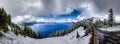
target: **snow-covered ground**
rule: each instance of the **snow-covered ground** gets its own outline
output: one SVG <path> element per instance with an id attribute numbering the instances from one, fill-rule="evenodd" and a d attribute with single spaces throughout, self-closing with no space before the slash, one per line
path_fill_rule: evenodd
<path id="1" fill-rule="evenodd" d="M 100 40 L 100 44 L 104 44 L 102 43 L 109 44 L 120 44 L 120 25 L 117 26 L 105 28 L 100 28 L 99 33 L 99 40 L 100 38 L 99 42 Z"/>
<path id="2" fill-rule="evenodd" d="M 120 25 L 118 26 L 117 26 L 106 28 L 100 28 L 100 30 L 107 31 L 120 31 Z"/>
<path id="3" fill-rule="evenodd" d="M 2 35 L 0 38 L 0 44 L 89 44 L 90 38 L 91 38 L 91 34 L 88 35 L 82 38 L 81 37 L 77 38 L 76 39 L 77 33 L 78 32 L 80 36 L 82 36 L 86 33 L 83 33 L 86 31 L 82 28 L 84 27 L 79 27 L 79 28 L 72 32 L 64 36 L 59 37 L 55 37 L 42 39 L 36 39 L 28 37 L 25 37 L 20 35 L 16 36 L 15 34 L 10 31 L 8 33 L 4 33 L 1 31 L 0 32 L 3 33 L 3 37 Z M 120 31 L 120 26 L 116 26 L 114 27 L 104 28 L 100 28 L 100 30 L 105 31 Z M 100 34 L 100 33 L 99 32 L 99 34 Z"/>
<path id="4" fill-rule="evenodd" d="M 27 37 L 22 36 L 20 35 L 16 36 L 15 34 L 10 31 L 7 33 L 3 33 L 2 31 L 3 35 L 4 36 L 0 37 L 0 44 L 88 44 L 90 40 L 91 36 L 91 34 L 89 34 L 89 35 L 82 38 L 80 37 L 81 38 L 76 38 L 77 32 L 78 32 L 80 36 L 83 36 L 85 33 L 84 34 L 85 30 L 84 32 L 83 27 L 79 27 L 79 28 L 72 32 L 64 36 L 59 37 L 55 37 L 42 39 L 35 39 Z"/>

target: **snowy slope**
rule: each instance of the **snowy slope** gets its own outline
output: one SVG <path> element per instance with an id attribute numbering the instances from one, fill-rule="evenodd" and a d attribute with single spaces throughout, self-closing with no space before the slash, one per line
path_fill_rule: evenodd
<path id="1" fill-rule="evenodd" d="M 8 33 L 3 33 L 2 31 L 3 35 L 4 36 L 0 37 L 0 44 L 33 44 L 32 41 L 33 43 L 32 38 L 26 37 L 24 37 L 20 35 L 17 36 L 13 33 L 9 31 Z"/>
<path id="2" fill-rule="evenodd" d="M 35 39 L 27 37 L 24 37 L 20 35 L 17 36 L 10 31 L 8 33 L 4 33 L 2 32 L 4 36 L 0 37 L 0 44 L 88 44 L 90 39 L 91 35 L 85 36 L 87 37 L 80 38 L 76 38 L 77 31 L 78 31 L 80 36 L 83 36 L 85 31 L 84 31 L 82 27 L 79 27 L 79 28 L 72 32 L 67 35 L 59 37 L 55 37 L 42 39 Z"/>
<path id="3" fill-rule="evenodd" d="M 104 44 L 102 43 L 109 44 L 120 44 L 120 25 L 117 26 L 105 28 L 100 28 L 99 33 L 100 36 L 99 37 L 101 40 L 99 40 L 100 42 L 100 44 Z M 102 35 L 100 35 L 100 34 L 101 34 Z"/>
<path id="4" fill-rule="evenodd" d="M 106 28 L 100 28 L 100 30 L 107 31 L 120 31 L 120 25 L 118 26 L 117 26 Z"/>
<path id="5" fill-rule="evenodd" d="M 88 44 L 89 42 L 89 38 L 90 40 L 91 35 L 85 36 L 87 37 L 80 38 L 76 38 L 77 31 L 78 31 L 80 36 L 82 36 L 86 33 L 83 32 L 85 32 L 82 27 L 79 27 L 79 28 L 72 32 L 67 35 L 59 37 L 56 37 L 44 39 L 40 40 L 40 43 L 43 44 Z"/>

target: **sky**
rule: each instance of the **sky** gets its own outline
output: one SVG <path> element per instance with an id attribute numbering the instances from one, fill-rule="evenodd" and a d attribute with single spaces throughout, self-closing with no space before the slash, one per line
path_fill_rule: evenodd
<path id="1" fill-rule="evenodd" d="M 120 10 L 120 3 L 119 5 L 120 0 L 0 0 L 0 7 L 3 7 L 7 12 L 9 14 L 12 16 L 12 21 L 17 23 L 22 22 L 30 22 L 34 21 L 41 22 L 74 22 L 85 18 L 94 17 L 107 17 L 108 11 L 111 7 L 114 11 L 114 14 L 117 16 L 119 16 Z M 80 12 L 77 12 L 78 11 Z"/>

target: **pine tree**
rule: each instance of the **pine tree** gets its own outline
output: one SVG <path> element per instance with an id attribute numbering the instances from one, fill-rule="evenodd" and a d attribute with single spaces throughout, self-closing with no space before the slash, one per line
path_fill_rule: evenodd
<path id="1" fill-rule="evenodd" d="M 27 25 L 24 25 L 23 35 L 26 36 L 27 36 L 27 30 L 28 32 L 27 28 Z"/>
<path id="2" fill-rule="evenodd" d="M 42 38 L 42 32 L 39 32 L 38 37 L 38 38 Z"/>
<path id="3" fill-rule="evenodd" d="M 14 32 L 17 36 L 18 34 L 18 30 L 16 29 L 14 29 Z"/>
<path id="4" fill-rule="evenodd" d="M 49 37 L 54 37 L 54 33 L 53 31 L 50 35 L 49 33 Z"/>
<path id="5" fill-rule="evenodd" d="M 10 29 L 8 29 L 8 25 L 11 23 L 11 16 L 7 14 L 5 10 L 2 8 L 0 8 L 0 29 L 3 29 L 4 32 L 6 32 Z"/>
<path id="6" fill-rule="evenodd" d="M 79 38 L 80 36 L 77 30 L 77 33 L 76 38 Z"/>
<path id="7" fill-rule="evenodd" d="M 3 8 L 1 8 L 0 11 L 0 20 L 1 24 L 6 25 L 9 21 L 8 22 L 9 19 L 7 14 Z"/>
<path id="8" fill-rule="evenodd" d="M 113 12 L 112 8 L 111 10 L 110 8 L 109 13 L 110 13 L 108 19 L 109 25 L 112 27 L 114 24 Z"/>

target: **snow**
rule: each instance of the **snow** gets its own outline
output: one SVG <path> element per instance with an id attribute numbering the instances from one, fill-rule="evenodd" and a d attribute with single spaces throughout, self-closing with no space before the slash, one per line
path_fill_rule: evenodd
<path id="1" fill-rule="evenodd" d="M 43 44 L 72 44 L 74 43 L 70 43 L 70 42 L 66 40 L 61 37 L 56 37 L 54 38 L 49 38 L 40 40 L 40 43 Z"/>
<path id="2" fill-rule="evenodd" d="M 91 36 L 90 33 L 89 35 L 82 38 L 78 41 L 78 44 L 89 44 Z"/>
<path id="3" fill-rule="evenodd" d="M 9 31 L 8 33 L 4 33 L 4 32 L 1 31 L 1 33 L 3 33 L 3 37 L 0 37 L 0 44 L 88 44 L 90 40 L 91 36 L 91 34 L 89 34 L 89 35 L 82 38 L 80 37 L 81 38 L 76 38 L 77 32 L 78 32 L 80 36 L 82 36 L 86 33 L 83 32 L 85 32 L 83 28 L 84 27 L 79 27 L 79 28 L 72 32 L 64 36 L 59 37 L 55 37 L 42 39 L 34 39 L 29 37 L 25 37 L 20 35 L 16 36 L 13 32 Z"/>
<path id="4" fill-rule="evenodd" d="M 89 44 L 90 38 L 91 38 L 91 34 L 89 34 L 89 35 L 82 38 L 80 37 L 81 38 L 76 38 L 77 32 L 78 32 L 80 36 L 83 36 L 85 33 L 85 29 L 84 31 L 83 27 L 79 27 L 79 28 L 72 32 L 67 35 L 59 37 L 54 37 L 50 38 L 42 39 L 40 41 L 41 44 Z"/>
<path id="5" fill-rule="evenodd" d="M 11 30 L 11 28 L 8 24 L 8 29 Z"/>
<path id="6" fill-rule="evenodd" d="M 34 44 L 36 40 L 32 38 L 26 37 L 20 35 L 16 36 L 13 32 L 9 31 L 10 32 L 6 33 L 1 32 L 3 33 L 3 37 L 0 37 L 0 44 Z M 35 43 L 37 44 L 39 42 Z"/>
<path id="7" fill-rule="evenodd" d="M 120 25 L 118 26 L 117 26 L 106 28 L 100 28 L 100 30 L 107 31 L 120 31 Z"/>

